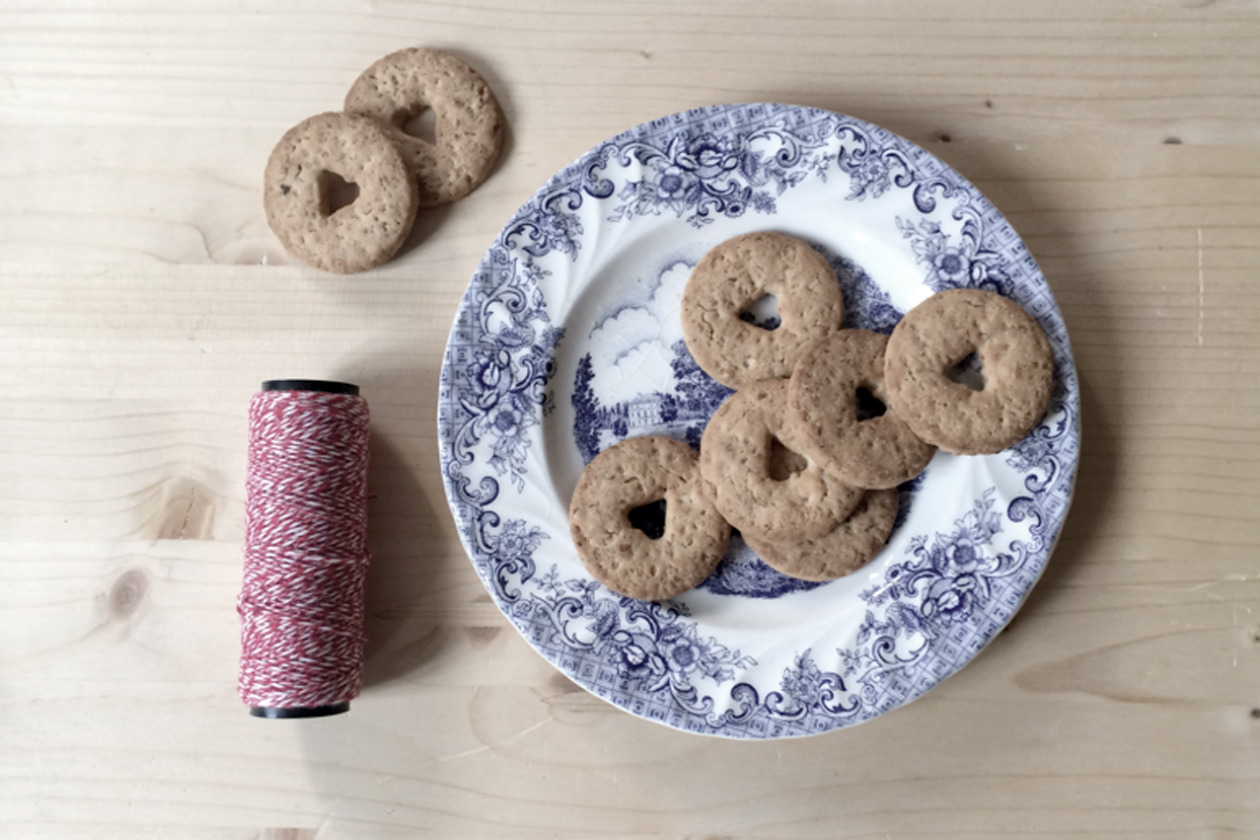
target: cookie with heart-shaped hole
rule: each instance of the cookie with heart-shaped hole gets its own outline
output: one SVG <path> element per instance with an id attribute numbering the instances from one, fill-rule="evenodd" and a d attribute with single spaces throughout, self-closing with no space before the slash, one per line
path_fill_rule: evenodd
<path id="1" fill-rule="evenodd" d="M 285 133 L 269 157 L 264 176 L 264 208 L 270 227 L 288 251 L 309 265 L 330 272 L 345 274 L 366 271 L 390 259 L 407 239 L 418 209 L 418 190 L 400 151 L 378 123 L 367 117 L 331 112 L 310 117 Z"/>
<path id="2" fill-rule="evenodd" d="M 590 574 L 613 591 L 632 598 L 655 600 L 673 597 L 701 583 L 719 563 L 727 549 L 731 528 L 704 493 L 696 452 L 684 443 L 660 435 L 629 438 L 599 453 L 583 470 L 570 502 L 570 530 L 577 552 Z"/>
<path id="3" fill-rule="evenodd" d="M 376 61 L 358 77 L 345 97 L 345 111 L 370 116 L 380 121 L 400 148 L 417 179 L 423 208 L 445 204 L 465 197 L 488 178 L 500 154 L 503 140 L 503 119 L 501 109 L 488 84 L 471 66 L 447 51 L 431 48 L 409 48 L 392 53 Z M 428 109 L 434 114 L 433 140 L 407 132 L 406 126 Z"/>
<path id="4" fill-rule="evenodd" d="M 687 347 L 701 369 L 722 384 L 735 389 L 762 380 L 789 377 L 800 356 L 810 344 L 840 329 L 845 304 L 838 279 L 825 258 L 801 239 L 779 233 L 755 232 L 726 240 L 707 252 L 691 272 L 681 300 L 681 325 Z M 773 320 L 754 315 L 767 298 L 773 298 L 778 310 Z"/>
<path id="5" fill-rule="evenodd" d="M 832 476 L 803 454 L 799 433 L 786 419 L 788 380 L 778 379 L 753 383 L 731 395 L 710 418 L 701 439 L 700 467 L 706 489 L 720 513 L 739 531 L 767 540 L 793 540 L 822 536 L 844 519 L 860 501 L 863 491 Z M 778 446 L 789 451 L 775 453 Z"/>
<path id="6" fill-rule="evenodd" d="M 1034 318 L 1016 302 L 997 293 L 976 289 L 951 289 L 937 293 L 912 309 L 896 326 L 886 345 L 885 382 L 889 406 L 924 440 L 956 455 L 993 454 L 1014 445 L 1036 426 L 1048 408 L 1054 389 L 1054 355 L 1046 334 Z M 960 380 L 954 371 L 973 354 L 979 359 L 979 389 Z"/>
<path id="7" fill-rule="evenodd" d="M 788 387 L 789 418 L 798 425 L 807 454 L 828 472 L 849 483 L 865 488 L 891 488 L 920 475 L 937 448 L 919 438 L 898 415 L 887 407 L 884 379 L 886 336 L 867 330 L 844 329 L 810 346 L 797 363 Z"/>

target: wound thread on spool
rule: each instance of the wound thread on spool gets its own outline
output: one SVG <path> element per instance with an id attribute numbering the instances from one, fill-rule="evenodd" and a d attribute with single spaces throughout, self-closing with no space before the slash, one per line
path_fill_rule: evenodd
<path id="1" fill-rule="evenodd" d="M 369 559 L 367 543 L 367 479 L 369 432 L 369 408 L 354 384 L 310 380 L 276 380 L 265 382 L 250 403 L 243 585 L 238 599 L 242 644 L 238 692 L 253 716 L 275 718 L 324 716 L 344 712 L 361 690 L 365 630 L 364 592 Z"/>

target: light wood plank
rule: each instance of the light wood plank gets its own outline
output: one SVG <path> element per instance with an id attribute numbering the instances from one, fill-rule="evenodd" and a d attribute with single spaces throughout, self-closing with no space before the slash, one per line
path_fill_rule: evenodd
<path id="1" fill-rule="evenodd" d="M 1260 39 L 1260 12 L 1253 2 L 944 2 L 811 4 L 415 2 L 87 3 L 0 1 L 0 434 L 0 836 L 320 839 L 330 837 L 1130 838 L 1245 838 L 1260 835 Z M 695 105 L 762 99 L 816 105 L 872 120 L 921 144 L 965 174 L 1010 218 L 1047 275 L 1067 322 L 1082 384 L 1085 442 L 1074 507 L 1048 571 L 1010 627 L 970 666 L 909 707 L 852 730 L 790 742 L 734 743 L 685 735 L 629 716 L 582 691 L 530 649 L 493 605 L 460 547 L 439 477 L 435 420 L 439 365 L 453 314 L 477 262 L 506 219 L 555 171 L 594 144 L 641 121 Z M 235 695 L 246 406 L 260 380 L 281 375 L 358 381 L 373 407 L 369 685 L 348 716 L 295 723 L 249 719 Z M 311 113 L 337 108 L 348 83 L 376 57 L 413 42 L 447 46 L 476 63 L 502 98 L 512 134 L 504 160 L 487 185 L 453 207 L 424 214 L 406 254 L 368 276 L 333 278 L 294 264 L 268 231 L 258 197 L 262 166 L 281 131 Z"/>

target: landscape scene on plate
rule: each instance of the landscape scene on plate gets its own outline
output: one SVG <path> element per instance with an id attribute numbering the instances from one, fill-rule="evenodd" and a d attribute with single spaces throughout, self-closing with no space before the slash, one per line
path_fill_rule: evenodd
<path id="1" fill-rule="evenodd" d="M 920 695 L 964 664 L 1003 627 L 1041 572 L 1070 501 L 1078 453 L 1078 392 L 1066 331 L 1044 280 L 1013 229 L 971 185 L 935 158 L 895 135 L 851 117 L 790 106 L 743 105 L 707 108 L 664 117 L 605 142 L 551 180 L 509 223 L 476 272 L 455 323 L 442 375 L 439 416 L 448 496 L 474 566 L 502 611 L 538 651 L 584 688 L 637 715 L 681 729 L 738 738 L 770 738 L 814 734 L 875 717 Z M 537 562 L 545 544 L 551 554 L 568 538 L 537 522 L 522 501 L 530 496 L 530 451 L 557 399 L 571 398 L 578 418 L 572 433 L 584 459 L 623 436 L 661 432 L 692 442 L 726 391 L 701 377 L 678 337 L 656 328 L 651 356 L 577 335 L 552 322 L 543 288 L 577 258 L 592 227 L 668 217 L 699 230 L 717 218 L 764 217 L 770 229 L 796 189 L 834 182 L 841 198 L 887 220 L 913 252 L 929 288 L 976 287 L 1010 296 L 1039 318 L 1057 354 L 1056 389 L 1048 414 L 1026 438 L 989 462 L 1023 489 L 1013 496 L 980 487 L 960 518 L 909 538 L 907 550 L 887 564 L 880 580 L 857 597 L 862 616 L 856 639 L 820 638 L 766 664 L 724 642 L 678 602 L 645 602 L 616 595 L 584 575 L 568 577 L 554 561 Z M 886 333 L 901 316 L 858 267 L 824 253 L 837 269 L 853 324 Z M 772 597 L 785 594 L 782 576 L 766 577 L 736 559 L 709 579 L 709 590 Z M 615 365 L 656 363 L 657 384 L 621 394 L 608 374 Z M 573 382 L 552 383 L 559 342 L 585 341 Z M 599 325 L 632 324 L 635 310 L 654 306 L 649 293 L 603 314 Z M 642 279 L 665 287 L 690 267 L 676 264 Z M 896 215 L 882 206 L 896 198 Z"/>

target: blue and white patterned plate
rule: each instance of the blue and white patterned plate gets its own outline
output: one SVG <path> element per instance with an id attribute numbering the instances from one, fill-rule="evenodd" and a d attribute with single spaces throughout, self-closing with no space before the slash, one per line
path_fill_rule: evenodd
<path id="1" fill-rule="evenodd" d="M 778 738 L 815 734 L 869 720 L 921 695 L 972 659 L 1012 617 L 1043 570 L 1068 510 L 1079 452 L 1079 390 L 1065 327 L 1044 277 L 1010 225 L 971 184 L 924 150 L 876 126 L 834 113 L 783 105 L 755 104 L 705 108 L 653 120 L 597 146 L 550 180 L 509 222 L 477 268 L 453 325 L 442 370 L 439 413 L 442 466 L 449 502 L 474 567 L 501 610 L 535 648 L 578 684 L 629 712 L 682 730 L 735 738 Z M 1012 449 L 985 458 L 938 454 L 921 477 L 903 489 L 900 521 L 883 553 L 858 573 L 823 585 L 793 581 L 766 567 L 738 538 L 711 579 L 669 603 L 647 603 L 617 596 L 587 575 L 568 536 L 567 504 L 582 468 L 599 450 L 630 435 L 665 434 L 696 444 L 709 415 L 729 392 L 699 371 L 682 342 L 678 302 L 691 266 L 719 241 L 754 230 L 776 230 L 806 239 L 833 263 L 844 290 L 848 325 L 889 332 L 904 312 L 937 290 L 961 285 L 994 290 L 1013 298 L 1040 319 L 1056 351 L 1058 388 L 1043 424 Z"/>

